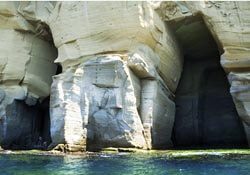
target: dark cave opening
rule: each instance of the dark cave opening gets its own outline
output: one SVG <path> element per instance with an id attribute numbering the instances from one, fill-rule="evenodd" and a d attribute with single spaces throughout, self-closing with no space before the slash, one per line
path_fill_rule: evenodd
<path id="1" fill-rule="evenodd" d="M 26 99 L 20 100 L 15 99 L 11 104 L 7 105 L 6 112 L 6 123 L 5 121 L 6 128 L 5 135 L 0 141 L 0 145 L 3 149 L 20 150 L 27 150 L 34 149 L 43 150 L 47 150 L 52 141 L 51 139 L 50 126 L 50 93 L 48 97 L 44 97 L 41 99 L 36 99 L 27 96 Z M 58 51 L 54 44 L 54 43 L 51 31 L 47 24 L 42 23 L 41 31 L 40 35 L 35 36 L 47 41 L 53 48 L 53 52 L 55 52 L 55 58 L 52 58 L 55 60 L 58 55 Z M 58 64 L 55 64 L 55 68 L 49 71 L 54 71 L 54 74 L 51 76 L 62 73 L 62 66 Z"/>
<path id="2" fill-rule="evenodd" d="M 48 146 L 51 142 L 50 131 L 50 127 L 49 104 L 49 97 L 46 97 L 41 104 L 38 100 L 35 105 L 30 106 L 22 100 L 16 100 L 11 104 L 7 106 L 6 111 L 7 116 L 12 116 L 7 118 L 7 126 L 6 139 L 4 139 L 1 146 L 5 149 L 19 150 L 21 149 L 25 150 L 32 149 L 37 149 L 46 150 Z"/>
<path id="3" fill-rule="evenodd" d="M 62 73 L 62 67 L 59 63 L 57 66 L 56 74 L 54 75 L 57 75 L 61 73 Z"/>
<path id="4" fill-rule="evenodd" d="M 29 101 L 27 104 L 27 100 L 16 100 L 11 104 L 7 106 L 6 113 L 8 117 L 6 122 L 7 126 L 6 135 L 5 139 L 1 141 L 1 145 L 4 149 L 19 150 L 28 150 L 33 149 L 46 150 L 51 143 L 52 142 L 51 138 L 50 129 L 50 95 L 41 101 L 36 100 L 35 104 L 29 105 Z M 62 73 L 62 66 L 57 64 L 55 75 Z M 35 99 L 29 99 L 28 101 L 33 100 Z"/>
<path id="5" fill-rule="evenodd" d="M 226 74 L 220 64 L 220 54 L 217 44 L 211 34 L 201 16 L 198 15 L 186 18 L 184 20 L 176 22 L 170 22 L 170 26 L 176 35 L 177 39 L 181 45 L 184 53 L 184 60 L 183 71 L 176 92 L 176 100 L 175 98 L 176 109 L 175 120 L 172 138 L 174 144 L 174 148 L 194 149 L 199 148 L 205 149 L 214 148 L 247 148 L 247 142 L 243 127 L 237 112 L 230 93 L 230 86 L 226 76 Z"/>

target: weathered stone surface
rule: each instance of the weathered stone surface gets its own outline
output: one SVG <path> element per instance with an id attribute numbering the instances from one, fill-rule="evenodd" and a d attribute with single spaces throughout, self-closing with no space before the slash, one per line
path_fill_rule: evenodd
<path id="1" fill-rule="evenodd" d="M 51 42 L 45 40 L 44 36 L 40 35 L 36 29 L 36 25 L 29 23 L 26 18 L 19 13 L 27 6 L 19 2 L 0 2 L 0 86 L 1 90 L 0 97 L 0 145 L 7 147 L 33 148 L 33 146 L 37 144 L 39 137 L 43 137 L 40 132 L 40 126 L 45 127 L 47 126 L 42 126 L 43 119 L 41 117 L 43 112 L 37 105 L 39 104 L 38 100 L 42 101 L 44 99 L 50 94 L 50 87 L 52 80 L 51 76 L 55 74 L 57 66 L 53 63 L 57 54 L 56 50 Z M 44 141 L 49 142 L 49 139 L 44 138 L 39 141 Z M 26 8 L 27 11 L 30 8 Z"/>
<path id="2" fill-rule="evenodd" d="M 188 28 L 188 26 L 194 25 L 191 28 L 194 34 L 185 35 L 181 38 L 185 40 L 184 46 L 189 46 L 195 39 L 197 28 L 195 26 L 194 19 L 195 16 L 200 16 L 208 28 L 216 42 L 221 56 L 220 62 L 224 69 L 230 76 L 232 83 L 231 92 L 236 107 L 240 117 L 243 121 L 244 126 L 247 126 L 246 121 L 249 116 L 247 112 L 249 108 L 247 104 L 247 90 L 245 89 L 248 85 L 247 74 L 250 71 L 249 66 L 249 56 L 250 52 L 249 43 L 250 42 L 249 27 L 249 15 L 250 3 L 237 1 L 238 2 L 221 2 L 202 1 L 198 2 L 170 2 L 154 3 L 155 9 L 160 16 L 171 24 L 175 23 L 177 29 L 180 34 Z M 197 44 L 192 49 L 196 50 L 197 53 L 207 53 L 211 49 L 208 44 L 207 40 L 201 40 L 196 42 Z M 250 136 L 246 128 L 246 133 L 249 141 Z M 199 49 L 199 45 L 204 45 L 203 47 Z"/>
<path id="3" fill-rule="evenodd" d="M 169 99 L 171 97 L 168 90 L 164 86 L 161 81 L 153 80 L 148 80 L 146 79 L 141 81 L 142 90 L 141 95 L 141 100 L 140 113 L 145 132 L 145 136 L 148 142 L 149 148 L 168 148 L 173 146 L 171 138 L 172 134 L 173 127 L 175 115 L 175 105 L 173 101 Z"/>
<path id="4" fill-rule="evenodd" d="M 56 61 L 62 64 L 64 69 L 67 70 L 72 66 L 79 65 L 95 55 L 101 55 L 105 53 L 111 54 L 123 54 L 122 59 L 126 61 L 128 66 L 136 76 L 131 76 L 132 83 L 135 88 L 135 94 L 141 91 L 136 97 L 136 107 L 140 110 L 140 115 L 144 129 L 144 135 L 148 148 L 155 144 L 155 147 L 163 145 L 167 146 L 171 145 L 171 137 L 174 112 L 174 103 L 169 99 L 173 94 L 179 81 L 182 64 L 182 50 L 186 57 L 209 59 L 214 57 L 218 53 L 218 49 L 210 46 L 216 45 L 209 33 L 210 31 L 217 43 L 221 56 L 221 64 L 227 72 L 238 69 L 242 71 L 246 63 L 243 59 L 242 65 L 233 60 L 228 58 L 234 57 L 238 54 L 243 58 L 245 54 L 241 51 L 248 51 L 248 39 L 239 41 L 234 37 L 243 35 L 247 37 L 242 31 L 248 31 L 247 27 L 242 26 L 240 31 L 236 23 L 248 23 L 234 14 L 239 13 L 247 15 L 247 7 L 240 3 L 225 2 L 227 3 L 215 2 L 176 2 L 144 3 L 133 2 L 124 4 L 119 2 L 115 3 L 96 3 L 82 2 L 80 3 L 58 3 L 49 19 L 49 22 L 56 45 L 58 47 L 59 55 Z M 110 65 L 104 73 L 96 72 L 98 78 L 92 78 L 92 84 L 100 88 L 117 88 L 117 81 L 113 76 L 112 67 Z M 93 121 L 106 125 L 108 124 L 103 121 L 111 120 L 103 109 L 93 115 Z M 158 98 L 157 94 L 161 94 L 158 73 L 162 76 L 167 89 L 164 93 L 167 98 L 162 99 Z M 100 12 L 96 10 L 100 6 L 105 7 L 102 12 L 102 18 L 97 18 Z M 151 85 L 152 94 L 146 92 L 150 84 L 157 84 L 156 88 Z M 168 21 L 167 25 L 163 25 L 162 21 L 158 18 L 157 13 L 164 20 Z M 168 27 L 174 25 L 175 32 L 171 31 Z M 141 82 L 139 88 L 134 82 L 138 82 L 138 77 Z M 181 40 L 183 49 L 178 48 Z M 189 35 L 185 35 L 187 31 L 192 31 Z M 231 38 L 229 30 L 234 32 Z M 167 114 L 166 118 L 161 114 L 165 112 Z M 77 23 L 77 28 L 70 27 Z M 178 41 L 177 42 L 174 35 L 178 35 Z M 162 134 L 165 130 L 166 134 L 164 138 Z M 242 9 L 241 13 L 235 9 Z M 106 96 L 110 96 L 110 92 L 108 92 Z M 124 18 L 129 19 L 124 22 Z M 186 122 L 187 127 L 190 122 Z M 238 64 L 235 66 L 230 66 L 234 64 Z M 157 98 L 157 102 L 153 101 Z"/>
<path id="5" fill-rule="evenodd" d="M 51 127 L 52 125 L 51 133 L 53 143 L 57 144 L 63 141 L 68 144 L 85 144 L 88 138 L 88 144 L 91 144 L 103 146 L 126 147 L 145 147 L 145 142 L 143 134 L 143 129 L 137 109 L 136 101 L 136 92 L 135 88 L 141 88 L 137 81 L 139 81 L 125 65 L 119 56 L 105 56 L 92 59 L 89 61 L 80 65 L 74 69 L 68 70 L 64 73 L 54 77 L 54 81 L 52 86 L 51 107 Z M 137 85 L 132 86 L 137 83 Z"/>
<path id="6" fill-rule="evenodd" d="M 23 121 L 26 121 L 21 133 L 29 134 L 33 125 L 28 124 L 33 118 L 30 111 L 42 100 L 51 95 L 50 109 L 52 142 L 51 148 L 59 143 L 59 149 L 71 151 L 75 151 L 93 147 L 122 147 L 157 148 L 170 147 L 172 143 L 171 137 L 175 114 L 175 95 L 182 71 L 183 63 L 187 58 L 210 60 L 219 52 L 220 62 L 228 75 L 231 85 L 230 91 L 240 118 L 243 122 L 247 139 L 250 143 L 250 117 L 248 100 L 250 35 L 249 18 L 250 2 L 217 2 L 203 1 L 201 2 L 55 2 L 0 2 L 0 133 L 0 143 L 11 143 L 21 138 L 14 135 L 17 131 L 16 126 L 21 126 Z M 50 93 L 51 78 L 56 72 L 57 67 L 54 62 L 57 52 L 53 45 L 53 41 L 58 51 L 58 56 L 55 62 L 61 64 L 63 69 L 61 74 L 54 76 Z M 182 128 L 186 128 L 195 120 L 187 117 Z M 217 97 L 224 95 L 229 98 L 229 93 L 216 89 Z M 202 80 L 196 80 L 191 86 L 198 94 L 199 88 L 197 84 Z M 234 121 L 226 114 L 219 114 L 221 120 Z M 43 122 L 48 124 L 48 112 L 44 112 Z M 206 61 L 197 66 L 201 73 L 207 65 L 203 66 Z M 188 111 L 190 106 L 185 106 L 181 114 L 185 117 L 184 113 Z M 191 104 L 197 107 L 196 94 Z M 203 127 L 209 129 L 213 122 L 208 121 L 208 125 Z M 189 73 L 197 78 L 204 77 L 197 74 Z M 221 135 L 226 137 L 229 133 L 223 131 Z M 222 82 L 215 78 L 214 83 Z M 221 103 L 223 109 L 227 103 Z M 230 103 L 230 110 L 235 105 Z M 183 96 L 189 96 L 187 91 Z M 192 75 L 184 75 L 185 78 Z"/>
<path id="7" fill-rule="evenodd" d="M 240 116 L 242 120 L 248 124 L 250 124 L 250 113 L 249 109 L 250 105 L 250 92 L 249 94 L 250 86 L 249 84 L 250 80 L 250 73 L 239 73 L 231 72 L 229 75 L 229 80 L 231 84 L 230 92 L 232 95 L 234 99 L 236 107 Z"/>
<path id="8" fill-rule="evenodd" d="M 151 74 L 146 70 L 138 65 L 139 60 L 134 64 L 127 60 L 131 60 L 127 56 L 109 55 L 107 56 L 99 56 L 79 65 L 74 68 L 68 69 L 63 73 L 54 77 L 52 86 L 51 105 L 51 125 L 52 145 L 56 145 L 60 143 L 87 146 L 88 149 L 102 147 L 135 147 L 140 148 L 172 147 L 171 136 L 174 119 L 174 103 L 169 99 L 171 92 L 161 84 L 159 79 L 155 76 L 153 81 Z M 140 72 L 147 72 L 151 80 L 139 79 L 136 74 L 131 71 L 128 66 L 132 66 L 133 70 L 144 69 Z M 162 136 L 160 133 L 164 131 L 165 132 Z M 135 54 L 131 54 L 133 58 Z"/>
<path id="9" fill-rule="evenodd" d="M 64 67 L 78 64 L 96 54 L 111 53 L 135 52 L 134 50 L 143 45 L 145 45 L 151 49 L 155 55 L 160 58 L 157 66 L 170 89 L 174 92 L 178 83 L 180 76 L 182 64 L 182 56 L 174 37 L 151 7 L 150 3 L 144 2 L 62 2 L 58 2 L 49 19 L 49 23 L 58 52 L 58 57 L 55 62 L 61 63 Z"/>
<path id="10" fill-rule="evenodd" d="M 51 122 L 51 131 L 52 143 L 55 147 L 58 144 L 83 145 L 84 147 L 86 140 L 86 127 L 88 118 L 84 118 L 82 115 L 83 110 L 81 110 L 82 101 L 81 96 L 81 80 L 83 71 L 74 72 L 76 70 L 72 69 L 68 70 L 62 74 L 53 77 L 53 82 L 51 88 L 50 110 Z"/>
<path id="11" fill-rule="evenodd" d="M 51 80 L 52 82 L 51 76 L 55 74 L 56 70 L 56 66 L 53 62 L 57 54 L 55 49 L 52 44 L 45 40 L 41 37 L 39 38 L 36 36 L 40 35 L 34 30 L 35 26 L 31 25 L 19 12 L 27 10 L 31 10 L 30 6 L 26 5 L 29 3 L 13 2 L 0 2 L 0 13 L 1 15 L 0 22 L 0 74 L 1 72 L 0 81 L 2 82 L 0 86 L 6 88 L 9 86 L 18 86 L 19 89 L 23 89 L 27 95 L 28 92 L 37 98 L 43 98 L 49 95 Z M 43 6 L 36 10 L 37 14 L 38 13 L 45 10 Z M 34 6 L 36 3 L 34 1 Z"/>
<path id="12" fill-rule="evenodd" d="M 166 147 L 171 146 L 171 137 L 174 113 L 174 104 L 168 99 L 162 101 L 157 99 L 158 95 L 166 93 L 159 88 L 160 83 L 159 72 L 167 84 L 167 90 L 166 98 L 175 91 L 180 75 L 182 64 L 182 54 L 174 37 L 171 32 L 160 19 L 154 11 L 149 3 L 139 2 L 118 2 L 114 3 L 108 2 L 75 2 L 73 3 L 63 2 L 57 4 L 50 17 L 48 22 L 59 54 L 56 62 L 62 64 L 64 73 L 55 77 L 52 87 L 51 115 L 52 119 L 52 139 L 55 144 L 64 142 L 67 144 L 89 144 L 102 146 L 151 148 L 153 143 L 150 140 L 146 145 L 143 125 L 138 112 L 142 106 L 141 102 L 142 96 L 140 80 L 145 79 L 154 79 L 155 84 L 150 97 L 155 102 L 150 104 L 152 109 L 153 121 L 149 123 L 150 127 L 157 126 L 152 130 L 153 136 L 147 139 L 155 138 L 155 146 L 162 146 L 164 142 Z M 124 65 L 123 68 L 117 68 L 118 63 L 105 63 L 106 57 L 119 58 Z M 155 132 L 160 132 L 160 127 L 169 126 L 163 139 Z M 103 55 L 108 52 L 108 56 L 101 56 L 95 59 L 96 63 L 89 63 L 88 60 L 96 55 Z M 76 105 L 72 113 L 76 119 L 74 120 L 78 124 L 70 124 L 73 117 L 70 114 L 72 104 Z M 74 82 L 77 70 L 84 73 L 79 77 L 84 77 Z M 76 141 L 70 140 L 74 131 L 78 132 Z M 167 115 L 163 117 L 161 116 L 165 109 L 161 110 L 159 109 L 166 106 Z M 69 87 L 76 85 L 76 90 L 68 92 Z M 162 126 L 156 120 L 162 117 L 164 119 Z M 100 14 L 99 7 L 105 7 L 101 14 L 103 18 L 99 18 Z M 64 97 L 58 100 L 60 88 Z M 77 97 L 72 99 L 69 95 L 77 93 Z M 85 111 L 86 114 L 80 114 L 79 111 Z M 68 133 L 70 139 L 65 141 Z M 78 128 L 71 132 L 70 128 Z M 121 70 L 126 72 L 117 74 Z M 127 82 L 123 86 L 121 82 Z M 65 129 L 66 124 L 70 126 Z M 116 57 L 116 53 L 121 56 Z M 77 89 L 82 89 L 79 93 Z M 59 119 L 60 116 L 64 116 L 63 118 Z M 86 141 L 78 141 L 82 139 Z"/>
<path id="13" fill-rule="evenodd" d="M 26 21 L 23 17 L 19 15 L 17 11 L 17 7 L 19 3 L 20 2 L 7 2 L 1 1 L 0 4 L 0 28 L 5 29 L 13 29 L 25 31 L 34 31 L 34 27 Z"/>
<path id="14" fill-rule="evenodd" d="M 37 38 L 33 35 L 28 33 L 24 33 L 13 30 L 0 29 L 1 36 L 0 43 L 0 69 L 1 73 L 0 80 L 3 84 L 1 84 L 2 87 L 9 86 L 18 86 L 26 91 L 34 94 L 34 96 L 38 98 L 41 97 L 43 98 L 49 95 L 50 89 L 50 85 L 52 81 L 51 76 L 55 74 L 56 69 L 56 65 L 52 63 L 56 55 L 55 51 L 50 44 L 42 40 Z M 8 47 L 4 46 L 8 45 Z"/>
<path id="15" fill-rule="evenodd" d="M 250 84 L 250 73 L 241 73 L 231 72 L 228 77 L 229 80 L 231 84 L 230 93 L 231 93 L 234 100 L 235 105 L 237 109 L 239 115 L 243 123 L 249 144 L 250 144 Z"/>
<path id="16" fill-rule="evenodd" d="M 250 21 L 249 16 L 249 12 L 250 6 L 249 2 L 232 1 L 224 2 L 200 1 L 195 2 L 164 2 L 156 5 L 155 7 L 158 12 L 163 19 L 170 21 L 179 21 L 183 19 L 199 13 L 202 16 L 210 31 L 216 40 L 220 48 L 223 53 L 222 65 L 226 68 L 234 67 L 233 65 L 228 67 L 227 62 L 235 62 L 235 67 L 238 62 L 241 62 L 248 58 L 250 35 L 249 34 L 249 25 Z"/>

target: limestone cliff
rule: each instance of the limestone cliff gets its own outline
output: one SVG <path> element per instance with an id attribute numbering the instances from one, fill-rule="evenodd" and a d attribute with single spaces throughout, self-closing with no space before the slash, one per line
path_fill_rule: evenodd
<path id="1" fill-rule="evenodd" d="M 249 14 L 250 2 L 212 2 L 208 1 L 194 2 L 57 2 L 0 2 L 0 81 L 0 145 L 7 146 L 24 143 L 23 138 L 29 138 L 34 146 L 40 142 L 51 143 L 49 149 L 63 143 L 69 151 L 110 147 L 134 147 L 144 149 L 153 149 L 168 148 L 174 146 L 226 146 L 239 147 L 246 145 L 246 138 L 250 143 L 249 94 L 249 72 L 248 68 L 249 42 Z M 62 65 L 62 72 L 60 72 L 57 64 Z M 45 132 L 49 127 L 51 132 Z"/>

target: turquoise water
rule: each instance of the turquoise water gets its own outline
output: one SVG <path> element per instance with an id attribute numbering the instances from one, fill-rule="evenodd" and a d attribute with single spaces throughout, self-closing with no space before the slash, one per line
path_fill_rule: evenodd
<path id="1" fill-rule="evenodd" d="M 246 175 L 250 174 L 250 158 L 248 157 L 243 158 L 223 159 L 207 158 L 202 160 L 178 159 L 172 160 L 165 157 L 157 156 L 119 155 L 102 155 L 85 157 L 79 156 L 64 156 L 18 155 L 0 155 L 0 175 L 65 175 L 137 175 Z"/>

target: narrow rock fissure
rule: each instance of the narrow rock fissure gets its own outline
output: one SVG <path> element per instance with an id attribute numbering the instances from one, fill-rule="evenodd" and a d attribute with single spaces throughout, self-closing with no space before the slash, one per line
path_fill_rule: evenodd
<path id="1" fill-rule="evenodd" d="M 184 51 L 184 64 L 181 78 L 176 91 L 176 97 L 175 101 L 176 107 L 175 122 L 172 137 L 175 148 L 183 148 L 187 149 L 200 148 L 247 148 L 247 143 L 246 138 L 242 124 L 238 115 L 229 90 L 230 86 L 227 79 L 226 74 L 220 64 L 220 55 L 216 43 L 200 15 L 193 17 L 187 18 L 180 22 L 170 22 L 170 25 L 174 31 Z"/>

